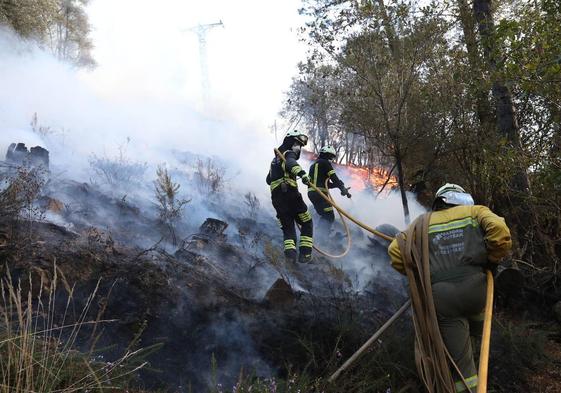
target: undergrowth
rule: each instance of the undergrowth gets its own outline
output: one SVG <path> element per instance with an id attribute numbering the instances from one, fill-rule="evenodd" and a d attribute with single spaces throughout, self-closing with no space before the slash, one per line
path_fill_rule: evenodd
<path id="1" fill-rule="evenodd" d="M 265 378 L 241 372 L 238 381 L 229 389 L 217 384 L 208 392 L 215 393 L 316 393 L 388 393 L 423 392 L 424 390 L 418 378 L 414 363 L 413 341 L 414 333 L 406 317 L 389 330 L 352 366 L 344 372 L 332 383 L 328 381 L 329 376 L 341 366 L 368 337 L 364 327 L 343 315 L 339 315 L 339 323 L 332 325 L 318 320 L 302 326 L 297 332 L 293 330 L 293 342 L 284 342 L 280 351 L 285 353 L 285 366 L 278 368 L 278 376 Z M 494 319 L 490 368 L 489 391 L 496 392 L 510 392 L 535 391 L 536 386 L 529 386 L 528 376 L 543 367 L 549 360 L 545 352 L 549 333 L 539 329 L 529 323 L 517 323 L 498 314 Z M 477 358 L 480 342 L 477 342 L 475 348 Z"/>
<path id="2" fill-rule="evenodd" d="M 548 339 L 548 332 L 540 329 L 527 322 L 512 321 L 499 315 L 494 319 L 490 358 L 490 385 L 494 387 L 494 392 L 532 391 L 533 386 L 528 386 L 527 377 L 540 368 L 548 361 L 545 349 Z"/>
<path id="3" fill-rule="evenodd" d="M 93 306 L 98 297 L 98 285 L 86 300 L 82 308 L 75 312 L 73 301 L 74 287 L 67 282 L 59 269 L 55 266 L 50 279 L 44 271 L 37 277 L 30 273 L 26 280 L 14 282 L 8 270 L 0 282 L 0 393 L 57 392 L 63 393 L 84 392 L 118 391 L 128 384 L 131 378 L 146 364 L 142 361 L 144 350 L 133 350 L 134 344 L 117 360 L 107 361 L 96 352 L 95 345 L 102 326 L 113 321 L 102 320 L 102 309 L 92 319 Z M 89 332 L 89 350 L 85 352 L 79 351 L 79 344 L 84 344 L 83 336 Z"/>
<path id="4" fill-rule="evenodd" d="M 418 386 L 413 357 L 413 333 L 409 321 L 405 318 L 387 331 L 380 340 L 376 342 L 350 367 L 332 383 L 327 380 L 375 331 L 383 321 L 369 322 L 365 324 L 364 317 L 359 315 L 352 305 L 347 307 L 339 307 L 335 306 L 333 311 L 327 315 L 310 315 L 308 319 L 293 319 L 285 326 L 281 336 L 268 338 L 271 352 L 268 357 L 274 360 L 277 372 L 277 377 L 260 377 L 247 372 L 241 372 L 237 381 L 233 386 L 225 386 L 214 384 L 211 393 L 223 393 L 227 392 L 240 393 L 336 393 L 343 392 L 364 393 L 415 392 Z M 220 358 L 216 366 L 220 368 Z"/>

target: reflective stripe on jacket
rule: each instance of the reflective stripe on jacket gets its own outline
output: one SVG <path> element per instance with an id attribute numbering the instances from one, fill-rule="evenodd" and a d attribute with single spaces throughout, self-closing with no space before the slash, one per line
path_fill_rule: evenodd
<path id="1" fill-rule="evenodd" d="M 292 150 L 281 151 L 285 158 L 286 163 L 279 157 L 274 158 L 271 163 L 269 172 L 266 180 L 270 187 L 271 191 L 277 189 L 282 183 L 286 183 L 290 187 L 297 190 L 298 189 L 297 180 L 297 175 L 300 175 L 304 172 L 297 161 L 297 154 Z"/>
<path id="2" fill-rule="evenodd" d="M 339 188 L 344 187 L 344 183 L 338 178 L 332 165 L 330 161 L 324 158 L 318 158 L 310 167 L 309 172 L 308 172 L 311 177 L 311 183 L 315 185 L 318 188 L 323 191 L 327 191 L 325 188 L 325 183 L 328 178 L 329 180 L 328 184 L 329 188 Z M 309 186 L 309 192 L 315 191 L 313 188 Z"/>
<path id="3" fill-rule="evenodd" d="M 510 232 L 503 218 L 496 215 L 489 208 L 479 205 L 454 206 L 453 207 L 432 213 L 429 225 L 429 249 L 431 274 L 434 282 L 436 276 L 443 277 L 449 272 L 455 271 L 459 272 L 471 268 L 484 266 L 488 261 L 497 263 L 510 252 L 512 245 Z M 403 262 L 397 241 L 394 239 L 390 245 L 388 252 L 390 256 L 392 266 L 401 273 L 405 274 Z"/>

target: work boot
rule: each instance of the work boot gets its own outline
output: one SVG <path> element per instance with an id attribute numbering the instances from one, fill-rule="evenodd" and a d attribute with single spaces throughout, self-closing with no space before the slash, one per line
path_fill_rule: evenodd
<path id="1" fill-rule="evenodd" d="M 288 265 L 295 265 L 297 261 L 297 253 L 293 250 L 290 250 L 295 252 L 285 252 L 285 263 Z"/>
<path id="2" fill-rule="evenodd" d="M 300 254 L 298 261 L 298 262 L 303 263 L 311 263 L 313 260 L 313 256 L 310 254 Z"/>

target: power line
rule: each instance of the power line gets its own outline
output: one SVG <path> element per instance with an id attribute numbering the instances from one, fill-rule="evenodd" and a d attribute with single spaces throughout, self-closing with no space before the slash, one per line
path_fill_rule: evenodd
<path id="1" fill-rule="evenodd" d="M 201 92 L 204 104 L 208 103 L 210 88 L 210 82 L 208 70 L 207 51 L 207 34 L 211 29 L 225 26 L 221 20 L 219 22 L 206 24 L 200 24 L 187 30 L 196 34 L 197 34 L 199 45 L 200 76 L 201 78 Z"/>

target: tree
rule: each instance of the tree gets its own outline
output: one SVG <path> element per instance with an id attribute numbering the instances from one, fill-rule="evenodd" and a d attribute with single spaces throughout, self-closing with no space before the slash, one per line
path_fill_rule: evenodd
<path id="1" fill-rule="evenodd" d="M 317 65 L 310 61 L 299 64 L 300 76 L 293 80 L 282 115 L 290 119 L 290 123 L 304 126 L 316 151 L 328 142 L 339 150 L 339 145 L 334 137 L 338 130 L 339 107 L 337 99 L 337 87 L 338 81 L 337 69 L 329 65 Z"/>
<path id="2" fill-rule="evenodd" d="M 396 2 L 390 7 L 381 0 L 347 4 L 343 2 L 311 1 L 303 12 L 315 19 L 308 25 L 310 41 L 322 48 L 331 61 L 335 61 L 341 70 L 340 75 L 345 73 L 349 76 L 345 92 L 337 97 L 343 102 L 341 118 L 348 133 L 361 135 L 364 139 L 367 154 L 391 158 L 395 164 L 406 222 L 409 222 L 409 210 L 406 192 L 404 161 L 412 148 L 433 135 L 433 130 L 423 125 L 417 113 L 411 113 L 414 108 L 423 108 L 414 102 L 422 98 L 423 70 L 427 61 L 442 42 L 442 37 L 446 24 L 430 7 L 423 10 L 420 15 L 415 15 L 415 10 L 405 1 Z"/>
<path id="3" fill-rule="evenodd" d="M 95 66 L 91 52 L 93 45 L 89 36 L 91 29 L 85 9 L 90 0 L 0 0 L 0 23 L 9 26 L 22 37 L 35 40 L 48 49 L 59 59 L 83 67 Z"/>
<path id="4" fill-rule="evenodd" d="M 395 167 L 402 195 L 404 212 L 407 216 L 405 189 L 423 192 L 422 201 L 429 206 L 434 191 L 446 181 L 465 185 L 478 203 L 487 205 L 505 217 L 519 246 L 517 257 L 556 268 L 561 246 L 561 107 L 561 11 L 557 0 L 509 0 L 498 2 L 487 0 L 454 0 L 429 4 L 415 0 L 385 0 L 356 1 L 306 0 L 301 11 L 309 19 L 304 29 L 310 48 L 310 56 L 298 79 L 307 83 L 294 86 L 289 93 L 290 102 L 298 114 L 309 113 L 311 121 L 302 119 L 309 129 L 327 116 L 330 126 L 326 128 L 329 140 L 337 140 L 347 160 L 361 165 Z"/>
<path id="5" fill-rule="evenodd" d="M 484 148 L 493 154 L 483 154 L 482 160 L 491 184 L 489 188 L 493 202 L 514 227 L 522 249 L 526 249 L 536 236 L 541 238 L 541 233 L 538 229 L 539 221 L 533 205 L 528 171 L 532 166 L 529 151 L 534 149 L 532 140 L 537 140 L 533 137 L 541 132 L 536 132 L 535 122 L 526 124 L 529 133 L 527 138 L 522 138 L 525 132 L 520 125 L 516 105 L 526 105 L 528 109 L 537 104 L 536 97 L 530 98 L 527 94 L 523 100 L 517 102 L 516 93 L 522 86 L 508 74 L 513 69 L 512 58 L 520 48 L 517 41 L 529 34 L 516 28 L 523 22 L 528 29 L 540 24 L 537 17 L 534 21 L 524 20 L 518 16 L 510 16 L 495 22 L 495 14 L 501 15 L 496 4 L 490 0 L 474 0 L 471 11 L 466 0 L 458 0 L 459 17 L 462 27 L 470 67 L 474 82 L 471 89 L 476 99 L 480 133 Z M 523 11 L 528 5 L 520 7 L 513 2 L 507 5 L 513 9 L 517 8 L 524 15 Z"/>

